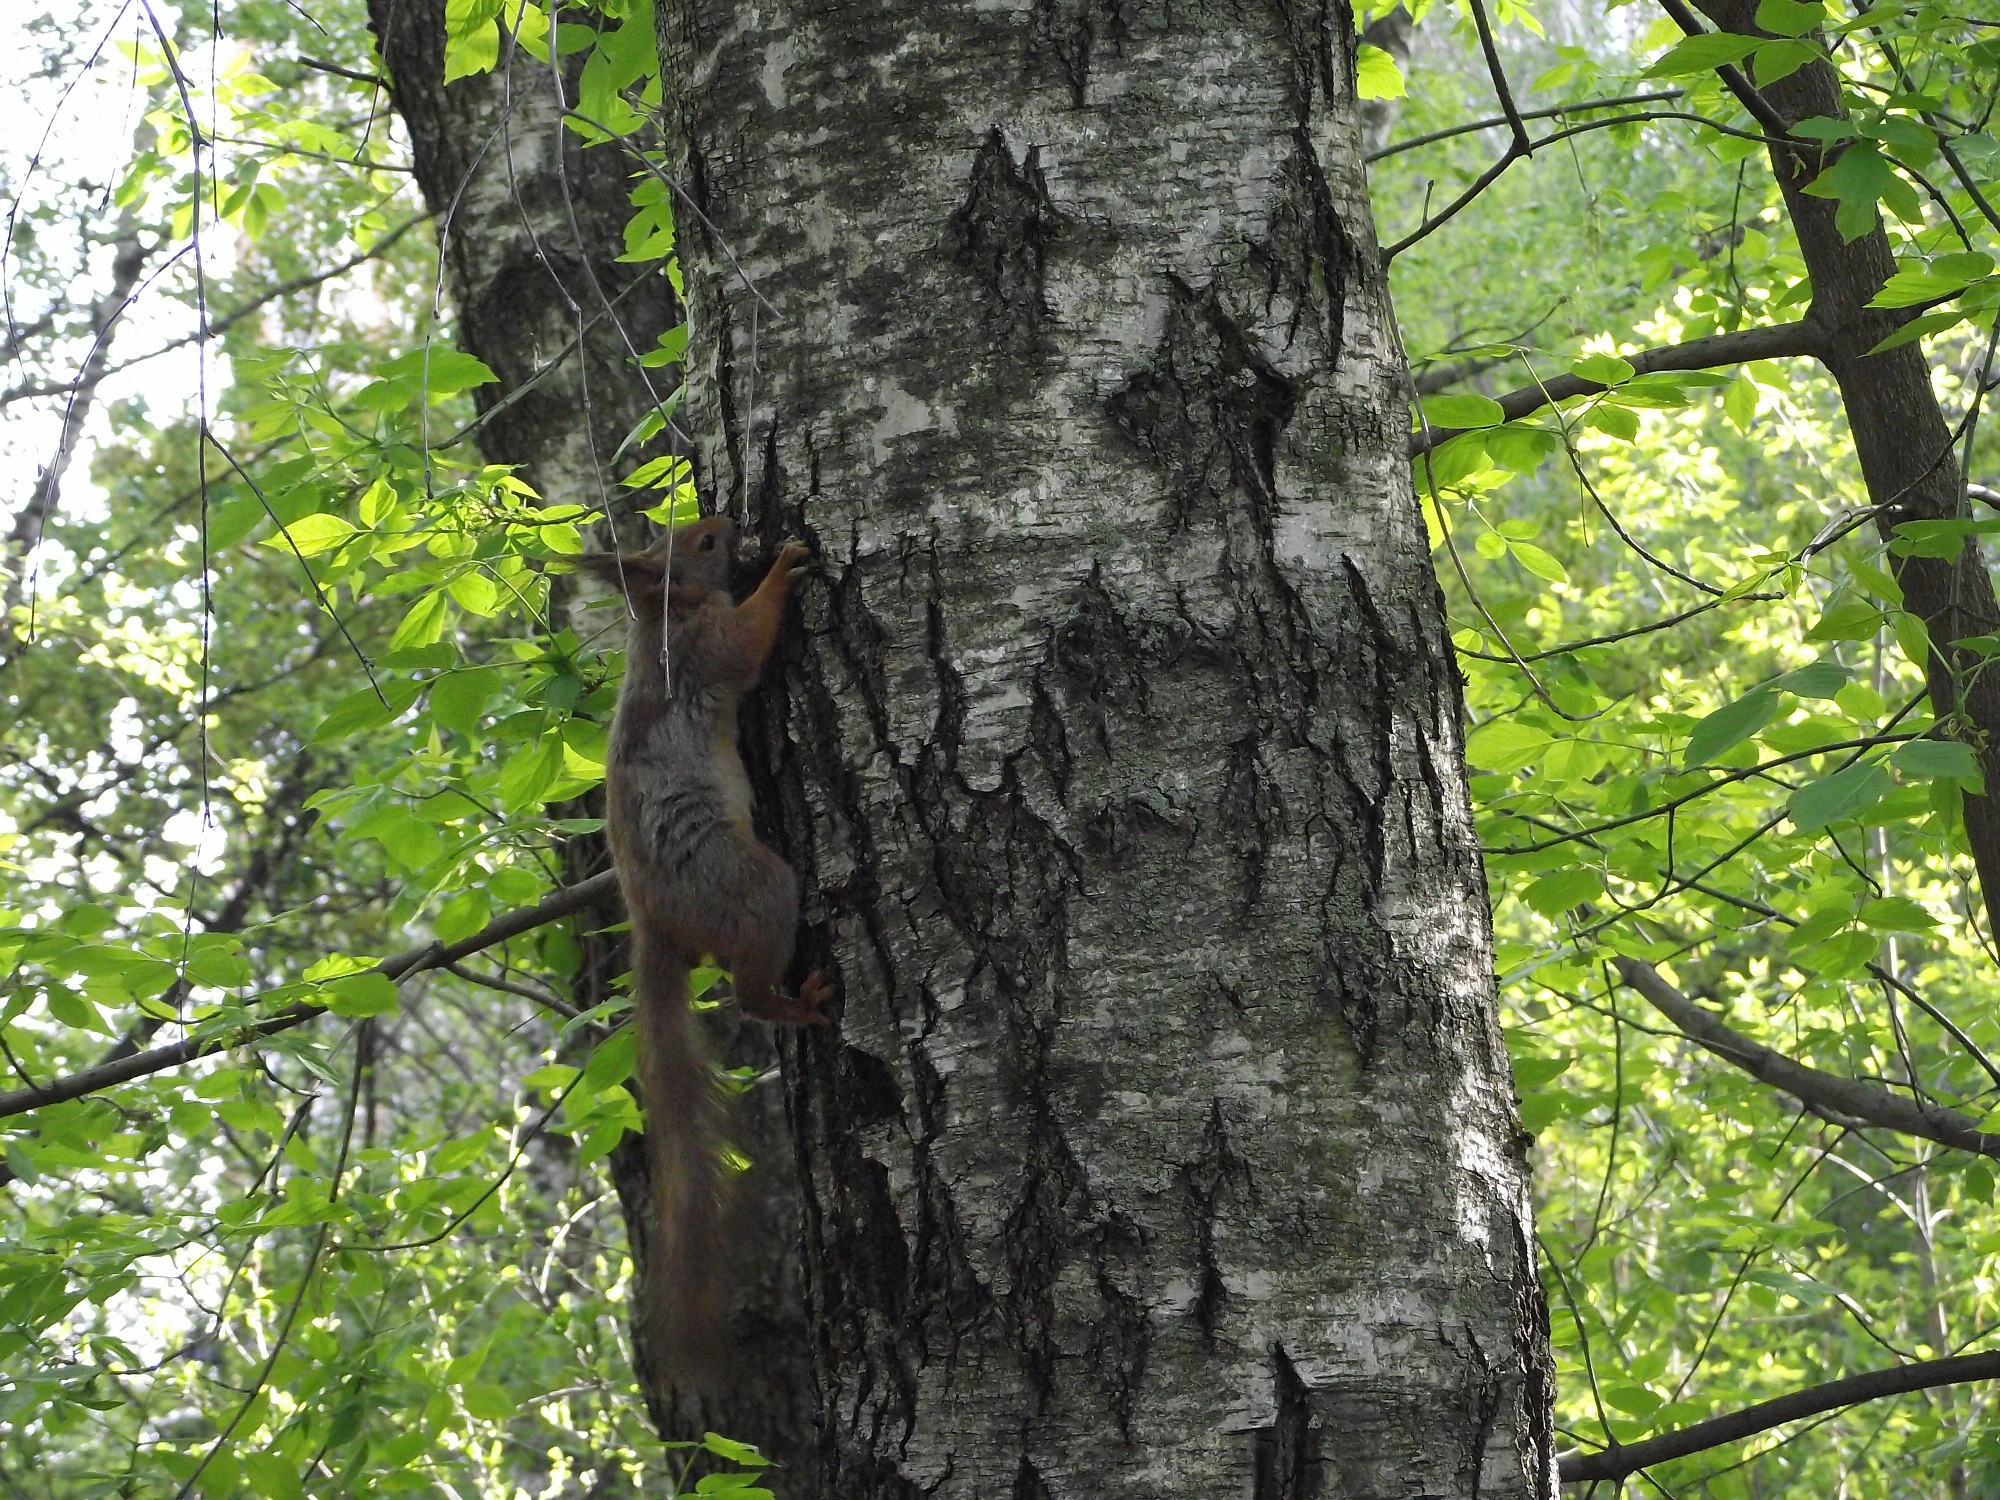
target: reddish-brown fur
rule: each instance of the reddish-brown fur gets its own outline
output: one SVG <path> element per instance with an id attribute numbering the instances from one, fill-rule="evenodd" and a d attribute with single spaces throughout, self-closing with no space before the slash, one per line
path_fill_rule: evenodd
<path id="1" fill-rule="evenodd" d="M 687 971 L 706 955 L 731 972 L 736 999 L 747 1014 L 782 1024 L 823 1024 L 827 988 L 815 973 L 792 998 L 779 989 L 793 952 L 799 899 L 794 874 L 751 830 L 748 786 L 735 745 L 737 702 L 754 685 L 782 623 L 792 574 L 808 554 L 801 543 L 787 542 L 755 591 L 738 605 L 728 590 L 730 521 L 714 516 L 680 528 L 641 554 L 586 554 L 579 563 L 623 593 L 630 611 L 628 658 L 608 753 L 606 831 L 630 919 L 634 1023 L 655 1212 L 648 1227 L 639 1324 L 653 1360 L 676 1382 L 699 1385 L 718 1362 L 726 1284 L 722 1263 L 724 1098 L 688 1011 Z"/>

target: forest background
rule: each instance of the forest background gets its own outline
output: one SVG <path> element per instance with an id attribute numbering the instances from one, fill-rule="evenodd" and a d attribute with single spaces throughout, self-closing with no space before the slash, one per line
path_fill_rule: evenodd
<path id="1" fill-rule="evenodd" d="M 648 1424 L 625 1345 L 626 1244 L 604 1166 L 637 1120 L 617 999 L 579 1011 L 563 994 L 587 954 L 564 923 L 491 929 L 564 884 L 563 840 L 590 832 L 611 694 L 603 613 L 551 617 L 549 581 L 607 507 L 664 519 L 694 504 L 683 465 L 629 457 L 660 433 L 656 414 L 604 461 L 603 505 L 550 505 L 476 451 L 489 368 L 455 347 L 436 240 L 359 3 L 127 4 L 8 18 L 5 437 L 9 467 L 0 645 L 0 1028 L 9 1105 L 0 1283 L 0 1469 L 11 1494 L 592 1493 L 684 1461 Z M 1459 652 L 1508 1043 L 1536 1165 L 1538 1226 L 1566 1445 L 1628 1444 L 1865 1371 L 1984 1352 L 2000 1311 L 1994 1161 L 2000 1154 L 2000 953 L 1967 826 L 1990 764 L 1976 686 L 2000 628 L 1970 603 L 1945 641 L 1903 588 L 1911 558 L 1959 576 L 2000 522 L 2000 458 L 1980 401 L 1996 380 L 2000 24 L 1936 4 L 1857 11 L 1763 0 L 1760 38 L 1688 38 L 1677 7 L 1500 4 L 1375 17 L 1361 65 L 1376 212 L 1421 401 L 1411 451 Z M 1911 521 L 1872 475 L 1804 314 L 1814 294 L 1740 71 L 1772 84 L 1828 50 L 1847 87 L 1814 185 L 1847 242 L 1884 230 L 1897 263 L 1872 296 L 1883 342 L 1922 350 L 1950 441 L 1916 468 L 1964 476 L 1956 514 Z M 1834 1409 L 1631 1480 L 1672 1495 L 1970 1495 L 2000 1487 L 1991 1387 L 1974 1382 Z M 608 0 L 552 33 L 584 65 L 569 129 L 596 151 L 641 150 L 658 88 L 650 6 Z M 451 1 L 447 77 L 549 54 L 548 18 L 528 9 Z M 676 286 L 670 189 L 637 170 L 623 252 Z M 38 1088 L 186 1036 L 184 1062 L 52 1103 Z M 676 325 L 631 352 L 671 390 L 688 330 Z M 753 1455 L 717 1438 L 707 1451 L 749 1483 Z"/>

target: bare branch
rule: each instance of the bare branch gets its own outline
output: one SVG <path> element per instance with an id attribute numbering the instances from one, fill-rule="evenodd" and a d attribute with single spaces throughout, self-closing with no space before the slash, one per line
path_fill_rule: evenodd
<path id="1" fill-rule="evenodd" d="M 543 1007 L 553 1010 L 569 1019 L 574 1019 L 581 1014 L 579 1009 L 542 988 L 507 979 L 502 975 L 487 974 L 457 963 L 443 965 L 445 971 L 476 985 L 523 998 Z"/>
<path id="2" fill-rule="evenodd" d="M 1810 318 L 1797 321 L 1720 333 L 1622 356 L 1639 374 L 1707 369 L 1764 359 L 1819 355 L 1820 331 Z M 1604 384 L 1566 373 L 1498 398 L 1508 421 L 1516 420 L 1543 408 L 1577 396 L 1598 393 L 1608 388 Z M 1468 429 L 1437 428 L 1412 434 L 1408 453 L 1414 458 Z"/>
<path id="3" fill-rule="evenodd" d="M 387 80 L 375 74 L 361 72 L 301 53 L 295 61 L 306 67 L 324 73 L 345 78 L 377 88 L 388 88 Z"/>
<path id="4" fill-rule="evenodd" d="M 85 1096 L 106 1088 L 185 1065 L 190 1061 L 296 1028 L 321 1016 L 326 1007 L 302 1002 L 248 1026 L 103 1062 L 43 1086 L 0 1093 L 0 1119 Z M 616 891 L 615 872 L 607 871 L 577 885 L 558 890 L 538 904 L 503 915 L 470 936 L 450 945 L 434 942 L 396 954 L 378 964 L 374 971 L 396 981 L 430 970 L 449 967 L 468 956 L 572 914 Z"/>
<path id="5" fill-rule="evenodd" d="M 1793 1421 L 1877 1399 L 1966 1382 L 2000 1378 L 2000 1351 L 1924 1361 L 1868 1372 L 1800 1390 L 1628 1446 L 1615 1445 L 1598 1453 L 1583 1454 L 1573 1450 L 1557 1456 L 1563 1484 L 1605 1480 L 1618 1481 L 1644 1468 L 1728 1444 Z"/>
<path id="6" fill-rule="evenodd" d="M 1510 128 L 1513 144 L 1523 154 L 1531 154 L 1534 148 L 1513 97 L 1482 0 L 1469 0 L 1482 51 L 1499 104 Z"/>
<path id="7" fill-rule="evenodd" d="M 130 211 L 122 216 L 114 259 L 112 284 L 93 309 L 90 324 L 93 341 L 75 381 L 67 389 L 68 396 L 56 449 L 34 484 L 29 500 L 14 519 L 6 541 L 9 549 L 25 556 L 37 546 L 47 518 L 56 510 L 61 483 L 73 457 L 99 385 L 106 376 L 112 337 L 120 316 L 130 304 L 148 259 L 158 247 L 143 242 Z M 23 579 L 15 579 L 8 587 L 6 603 L 19 603 Z"/>
<path id="8" fill-rule="evenodd" d="M 1381 262 L 1385 267 L 1406 250 L 1440 228 L 1487 190 L 1510 165 L 1531 155 L 1537 149 L 1600 130 L 1631 124 L 1644 124 L 1675 120 L 1689 121 L 1718 132 L 1777 146 L 1785 143 L 1761 133 L 1746 131 L 1698 114 L 1662 110 L 1622 115 L 1573 125 L 1537 140 L 1511 139 L 1507 150 L 1471 185 L 1436 214 L 1426 216 L 1415 230 L 1381 251 Z"/>
<path id="9" fill-rule="evenodd" d="M 1974 1120 L 1958 1111 L 1908 1098 L 1875 1084 L 1822 1072 L 1744 1037 L 1690 999 L 1649 964 L 1621 956 L 1613 961 L 1623 980 L 1672 1021 L 1687 1038 L 1763 1082 L 1798 1099 L 1810 1109 L 1839 1117 L 1840 1122 L 1881 1128 L 2000 1160 L 2000 1135 L 1981 1131 Z"/>
<path id="10" fill-rule="evenodd" d="M 1562 117 L 1597 109 L 1670 101 L 1681 97 L 1683 90 L 1674 89 L 1651 93 L 1640 93 L 1582 101 L 1531 111 L 1517 112 L 1520 120 L 1536 120 Z M 1458 136 L 1512 124 L 1510 117 L 1503 115 L 1470 122 L 1396 142 L 1370 154 L 1366 159 L 1369 163 Z"/>

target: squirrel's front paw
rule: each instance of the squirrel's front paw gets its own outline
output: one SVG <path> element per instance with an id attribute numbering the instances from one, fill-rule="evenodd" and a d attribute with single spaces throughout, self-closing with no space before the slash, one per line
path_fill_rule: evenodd
<path id="1" fill-rule="evenodd" d="M 781 545 L 776 563 L 789 573 L 797 571 L 812 557 L 812 548 L 806 543 L 797 539 L 788 539 Z"/>

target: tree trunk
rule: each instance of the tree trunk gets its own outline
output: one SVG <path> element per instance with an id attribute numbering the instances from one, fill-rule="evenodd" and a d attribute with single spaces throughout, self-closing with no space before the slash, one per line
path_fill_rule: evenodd
<path id="1" fill-rule="evenodd" d="M 1406 387 L 1365 196 L 1346 9 L 1275 0 L 1268 7 L 884 3 L 849 8 L 658 0 L 671 132 L 690 201 L 680 225 L 693 329 L 690 408 L 705 499 L 818 548 L 801 614 L 745 724 L 766 835 L 797 864 L 807 893 L 800 962 L 837 980 L 838 1028 L 781 1043 L 804 1197 L 818 1481 L 790 1492 L 832 1497 L 1545 1496 L 1554 1491 L 1546 1312 L 1533 1264 L 1527 1173 L 1495 1011 L 1484 890 L 1461 768 L 1458 683 L 1405 460 Z"/>
<path id="2" fill-rule="evenodd" d="M 610 460 L 637 423 L 674 384 L 671 370 L 651 377 L 631 362 L 681 316 L 666 278 L 619 262 L 633 164 L 611 146 L 586 150 L 562 122 L 555 84 L 546 65 L 512 50 L 494 71 L 443 85 L 443 0 L 369 0 L 372 21 L 427 204 L 436 215 L 448 288 L 458 315 L 456 340 L 500 375 L 497 387 L 482 388 L 480 447 L 494 461 L 516 464 L 547 501 L 606 506 L 617 536 L 635 544 L 639 527 Z M 756 1444 L 792 1471 L 810 1463 L 810 1418 L 797 1235 L 798 1205 L 779 1091 L 754 1089 L 733 1121 L 744 1150 L 762 1166 L 739 1197 L 736 1301 L 728 1323 L 734 1358 L 723 1386 L 698 1405 L 676 1395 L 641 1356 L 636 1367 L 652 1418 L 663 1439 L 681 1439 L 713 1429 Z M 623 938 L 602 931 L 624 920 L 616 898 L 586 912 L 576 925 L 584 961 L 573 984 L 580 1007 L 597 1006 L 628 966 Z M 644 1150 L 630 1137 L 611 1157 L 611 1170 L 637 1260 L 650 1213 Z M 610 867 L 601 835 L 568 839 L 563 856 L 573 883 Z M 769 1036 L 747 1026 L 726 1053 L 730 1065 L 772 1066 Z M 566 813 L 601 816 L 600 796 Z"/>

